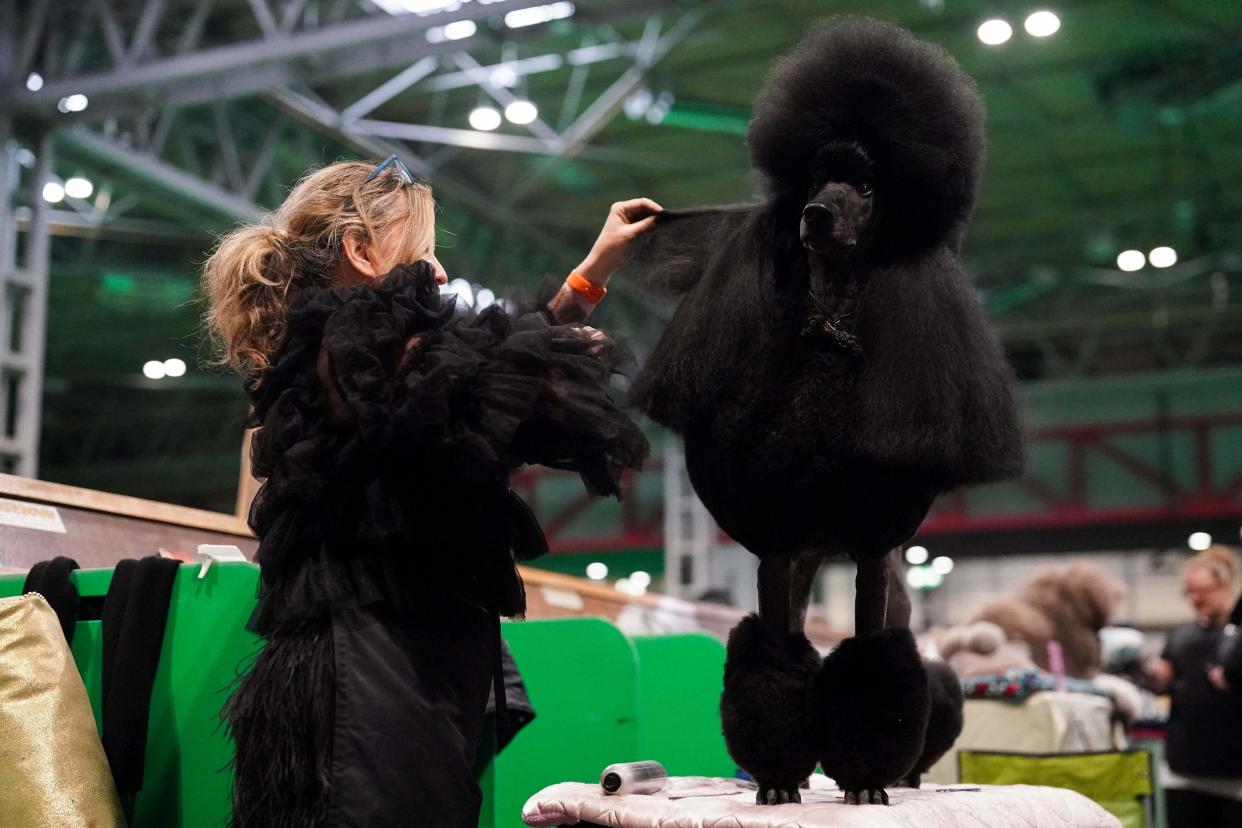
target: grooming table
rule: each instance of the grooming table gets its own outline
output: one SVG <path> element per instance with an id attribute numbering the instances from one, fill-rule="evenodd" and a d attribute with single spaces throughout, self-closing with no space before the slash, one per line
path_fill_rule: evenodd
<path id="1" fill-rule="evenodd" d="M 647 795 L 604 796 L 597 784 L 567 782 L 549 786 L 527 801 L 522 816 L 526 824 L 538 828 L 585 823 L 616 828 L 828 828 L 896 826 L 999 828 L 1010 826 L 1032 828 L 1120 828 L 1120 822 L 1101 807 L 1080 794 L 1060 788 L 1036 786 L 946 786 L 924 785 L 921 789 L 889 788 L 890 805 L 846 805 L 838 787 L 823 775 L 813 775 L 810 790 L 802 790 L 802 804 L 757 806 L 753 784 L 733 779 L 698 777 L 672 777 L 662 793 Z"/>

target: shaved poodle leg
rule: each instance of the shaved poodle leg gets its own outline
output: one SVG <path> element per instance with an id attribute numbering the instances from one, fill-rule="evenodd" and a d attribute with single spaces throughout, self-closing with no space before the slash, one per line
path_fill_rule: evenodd
<path id="1" fill-rule="evenodd" d="M 791 603 L 791 578 L 793 571 L 793 559 L 789 556 L 771 554 L 761 559 L 758 572 L 758 589 L 759 617 L 775 631 L 784 633 L 794 630 Z"/>
<path id="2" fill-rule="evenodd" d="M 805 629 L 806 616 L 813 587 L 825 555 L 817 550 L 805 550 L 794 557 L 790 577 L 790 610 L 792 631 L 800 631 Z"/>
<path id="3" fill-rule="evenodd" d="M 860 637 L 884 628 L 886 619 L 889 584 L 889 568 L 884 556 L 858 556 L 857 565 L 855 607 L 855 636 Z"/>
<path id="4" fill-rule="evenodd" d="M 885 559 L 887 571 L 887 605 L 884 626 L 910 628 L 911 603 L 904 576 L 903 559 L 903 547 L 899 546 L 889 552 Z"/>

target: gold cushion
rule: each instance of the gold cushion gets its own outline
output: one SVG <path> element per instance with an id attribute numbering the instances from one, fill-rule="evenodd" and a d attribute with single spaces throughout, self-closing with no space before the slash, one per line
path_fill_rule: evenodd
<path id="1" fill-rule="evenodd" d="M 13 828 L 85 828 L 124 828 L 125 819 L 94 720 L 87 693 L 56 616 L 42 596 L 29 594 L 0 600 L 0 781 L 0 825 Z"/>

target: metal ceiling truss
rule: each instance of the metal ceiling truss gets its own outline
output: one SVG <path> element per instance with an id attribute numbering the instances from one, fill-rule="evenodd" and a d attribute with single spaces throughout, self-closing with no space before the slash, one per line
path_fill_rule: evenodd
<path id="1" fill-rule="evenodd" d="M 504 106 L 516 96 L 491 78 L 498 64 L 482 65 L 469 52 L 495 45 L 485 26 L 466 40 L 432 42 L 427 32 L 456 21 L 489 19 L 513 10 L 542 5 L 540 0 L 465 2 L 449 13 L 391 16 L 365 0 L 247 0 L 248 19 L 234 0 L 150 1 L 89 0 L 58 20 L 52 2 L 0 3 L 0 174 L 0 277 L 5 296 L 0 321 L 0 385 L 5 427 L 0 436 L 0 469 L 36 476 L 50 232 L 89 236 L 107 235 L 167 243 L 185 242 L 162 221 L 125 215 L 141 200 L 185 221 L 192 233 L 221 229 L 225 222 L 253 221 L 281 200 L 288 182 L 335 150 L 294 127 L 304 124 L 348 152 L 375 158 L 395 153 L 434 183 L 440 195 L 496 230 L 479 249 L 485 257 L 503 235 L 506 258 L 529 266 L 548 256 L 566 259 L 575 252 L 568 244 L 523 222 L 521 213 L 472 182 L 438 167 L 459 149 L 490 149 L 633 163 L 640 160 L 623 152 L 590 149 L 588 142 L 618 110 L 624 95 L 694 24 L 689 16 L 660 37 L 658 19 L 649 20 L 644 38 L 584 44 L 565 53 L 518 58 L 507 48 L 503 65 L 517 77 L 564 67 L 573 75 L 556 128 L 537 118 L 526 136 L 474 133 L 433 124 L 393 124 L 364 118 L 400 93 L 443 95 L 477 85 Z M 57 180 L 53 153 L 63 168 L 81 164 L 98 181 L 92 200 L 66 198 L 56 211 L 41 197 L 43 184 Z M 311 85 L 400 66 L 396 75 L 338 110 L 317 95 Z M 586 74 L 592 65 L 619 59 L 632 62 L 602 98 L 578 112 Z M 648 14 L 673 4 L 673 0 L 641 0 L 593 14 L 589 22 Z M 412 146 L 444 145 L 433 161 Z M 34 149 L 34 170 L 25 172 L 18 158 Z M 269 109 L 238 102 L 261 94 Z M 518 40 L 538 33 L 524 30 L 504 35 Z"/>
<path id="2" fill-rule="evenodd" d="M 1043 359 L 1042 377 L 1071 377 L 1095 374 L 1123 349 L 1127 360 L 1146 359 L 1148 369 L 1187 369 L 1242 358 L 1242 348 L 1234 337 L 1221 335 L 1242 325 L 1242 252 L 1228 252 L 1187 260 L 1165 270 L 1126 272 L 1109 269 L 1045 272 L 1027 279 L 1026 285 L 1042 281 L 1054 295 L 1043 298 L 1039 292 L 1030 292 L 1031 305 L 1018 300 L 994 311 L 998 333 L 1007 346 L 1011 348 L 1034 347 Z"/>
<path id="3" fill-rule="evenodd" d="M 548 54 L 483 66 L 468 54 L 470 47 L 486 45 L 489 35 L 436 43 L 428 42 L 427 31 L 453 22 L 488 18 L 542 3 L 526 0 L 464 3 L 454 11 L 423 15 L 390 16 L 364 0 L 335 3 L 247 0 L 255 37 L 241 42 L 204 42 L 207 21 L 222 13 L 224 0 L 199 0 L 176 10 L 179 27 L 171 24 L 167 0 L 148 0 L 138 6 L 111 0 L 90 0 L 72 31 L 49 25 L 46 3 L 33 3 L 26 18 L 12 80 L 0 89 L 0 106 L 11 105 L 19 117 L 61 125 L 104 118 L 102 131 L 61 131 L 74 152 L 115 167 L 231 219 L 251 220 L 263 203 L 275 204 L 292 176 L 289 170 L 271 170 L 286 124 L 281 117 L 263 124 L 261 136 L 254 133 L 254 110 L 236 111 L 229 98 L 262 92 L 272 104 L 357 151 L 392 150 L 425 175 L 434 174 L 438 190 L 460 196 L 486 219 L 523 223 L 513 210 L 494 208 L 493 198 L 414 152 L 410 144 L 542 154 L 563 159 L 580 153 L 592 159 L 637 164 L 645 160 L 624 151 L 589 148 L 586 143 L 614 115 L 627 90 L 689 30 L 697 16 L 687 16 L 661 38 L 658 18 L 651 18 L 642 39 L 585 45 L 564 54 Z M 456 129 L 434 124 L 391 123 L 362 117 L 406 91 L 441 93 L 474 83 L 504 104 L 515 99 L 509 90 L 493 82 L 492 73 L 502 66 L 517 76 L 569 66 L 581 82 L 585 66 L 629 57 L 634 63 L 600 100 L 559 131 L 538 119 L 530 125 L 531 137 Z M 405 65 L 396 75 L 338 111 L 299 82 L 329 80 L 393 65 Z M 658 11 L 673 0 L 649 0 L 591 15 L 592 22 Z M 34 69 L 44 75 L 42 88 L 27 89 L 18 81 Z M 85 109 L 64 112 L 66 98 L 82 94 L 90 102 Z M 326 160 L 313 148 L 298 172 Z M 437 73 L 443 60 L 451 60 L 453 69 Z M 525 29 L 505 36 L 528 36 Z M 521 185 L 528 190 L 536 175 Z"/>

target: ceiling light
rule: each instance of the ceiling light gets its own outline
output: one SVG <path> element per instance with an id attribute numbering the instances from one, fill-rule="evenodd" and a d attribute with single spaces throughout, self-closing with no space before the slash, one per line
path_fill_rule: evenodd
<path id="1" fill-rule="evenodd" d="M 508 66 L 499 66 L 492 71 L 489 79 L 492 85 L 504 88 L 509 88 L 515 86 L 519 80 L 517 72 L 512 68 Z"/>
<path id="2" fill-rule="evenodd" d="M 529 124 L 535 120 L 538 116 L 538 111 L 536 106 L 529 100 L 514 100 L 505 107 L 505 116 L 510 122 L 521 125 Z"/>
<path id="3" fill-rule="evenodd" d="M 606 578 L 609 572 L 609 568 L 605 563 L 596 561 L 589 564 L 586 568 L 586 574 L 589 579 L 594 580 L 602 580 Z"/>
<path id="4" fill-rule="evenodd" d="M 987 45 L 999 45 L 1008 41 L 1012 35 L 1012 28 L 1006 21 L 999 19 L 990 19 L 981 24 L 978 28 L 977 33 L 979 40 Z"/>
<path id="5" fill-rule="evenodd" d="M 26 87 L 29 91 L 36 92 L 42 88 L 44 84 L 44 80 L 40 74 L 36 72 L 31 72 L 26 79 Z"/>
<path id="6" fill-rule="evenodd" d="M 954 561 L 949 556 L 938 556 L 932 560 L 931 565 L 933 571 L 942 575 L 946 575 L 952 572 L 954 567 Z"/>
<path id="7" fill-rule="evenodd" d="M 1143 268 L 1146 262 L 1144 254 L 1138 250 L 1130 249 L 1119 253 L 1116 260 L 1117 266 L 1121 271 L 1132 272 L 1137 271 Z"/>
<path id="8" fill-rule="evenodd" d="M 654 99 L 652 92 L 648 89 L 644 87 L 639 89 L 626 98 L 623 105 L 624 112 L 629 119 L 636 120 L 644 116 L 653 103 Z"/>
<path id="9" fill-rule="evenodd" d="M 77 199 L 87 199 L 94 191 L 93 184 L 87 179 L 75 176 L 67 180 L 64 185 L 64 191 L 65 195 Z"/>
<path id="10" fill-rule="evenodd" d="M 1187 543 L 1192 550 L 1199 551 L 1203 551 L 1209 548 L 1212 544 L 1212 538 L 1210 534 L 1206 532 L 1199 531 L 1191 534 L 1188 539 Z"/>
<path id="11" fill-rule="evenodd" d="M 670 91 L 664 91 L 658 96 L 645 113 L 645 117 L 648 122 L 654 125 L 662 123 L 673 105 L 674 97 Z"/>
<path id="12" fill-rule="evenodd" d="M 64 186 L 56 182 L 47 182 L 44 186 L 42 192 L 42 196 L 44 200 L 50 203 L 58 203 L 64 200 L 65 194 Z"/>
<path id="13" fill-rule="evenodd" d="M 632 573 L 629 578 L 631 585 L 641 588 L 645 591 L 650 585 L 652 580 L 651 575 L 645 571 L 639 570 Z"/>
<path id="14" fill-rule="evenodd" d="M 448 286 L 450 292 L 454 293 L 466 308 L 472 307 L 474 303 L 474 295 L 473 288 L 470 282 L 463 278 L 458 278 L 451 281 Z"/>
<path id="15" fill-rule="evenodd" d="M 426 37 L 429 42 L 436 43 L 465 39 L 476 34 L 477 26 L 473 20 L 459 20 L 440 27 L 434 27 L 426 31 Z"/>
<path id="16" fill-rule="evenodd" d="M 88 97 L 83 94 L 77 93 L 63 98 L 58 102 L 58 108 L 62 113 L 77 112 L 84 111 L 88 105 Z"/>
<path id="17" fill-rule="evenodd" d="M 1148 260 L 1154 268 L 1167 268 L 1177 263 L 1178 259 L 1175 249 L 1167 246 L 1160 246 L 1151 250 L 1148 255 Z"/>
<path id="18" fill-rule="evenodd" d="M 518 28 L 546 23 L 554 20 L 568 18 L 574 14 L 575 8 L 573 2 L 557 2 L 551 4 L 514 10 L 507 13 L 504 18 L 505 25 L 510 28 Z"/>
<path id="19" fill-rule="evenodd" d="M 162 366 L 166 375 L 170 377 L 178 377 L 182 376 L 186 373 L 187 367 L 185 362 L 178 358 L 171 358 L 163 361 Z"/>
<path id="20" fill-rule="evenodd" d="M 928 550 L 922 546 L 917 545 L 909 547 L 906 551 L 905 555 L 907 562 L 913 565 L 920 565 L 927 562 L 929 555 Z"/>
<path id="21" fill-rule="evenodd" d="M 426 15 L 434 13 L 457 10 L 462 5 L 462 0 L 373 0 L 374 3 L 389 14 L 396 15 L 411 13 Z"/>
<path id="22" fill-rule="evenodd" d="M 500 126 L 502 120 L 500 114 L 496 109 L 484 106 L 480 106 L 471 111 L 469 115 L 469 122 L 472 128 L 481 131 L 489 131 L 494 130 Z"/>
<path id="23" fill-rule="evenodd" d="M 1061 23 L 1057 15 L 1050 11 L 1040 10 L 1032 13 L 1025 19 L 1024 28 L 1029 34 L 1035 37 L 1048 37 L 1059 30 Z"/>
<path id="24" fill-rule="evenodd" d="M 143 374 L 148 378 L 154 380 L 163 379 L 166 375 L 166 371 L 164 362 L 156 360 L 150 360 L 143 364 Z"/>

